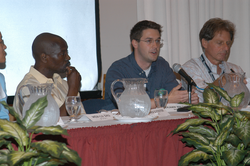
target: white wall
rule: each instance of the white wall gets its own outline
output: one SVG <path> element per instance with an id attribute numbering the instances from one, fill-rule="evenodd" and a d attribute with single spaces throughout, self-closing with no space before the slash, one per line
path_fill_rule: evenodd
<path id="1" fill-rule="evenodd" d="M 100 28 L 101 46 L 102 68 L 102 74 L 106 74 L 108 69 L 113 62 L 126 56 L 131 53 L 129 36 L 131 28 L 137 23 L 137 0 L 99 0 L 100 16 Z"/>

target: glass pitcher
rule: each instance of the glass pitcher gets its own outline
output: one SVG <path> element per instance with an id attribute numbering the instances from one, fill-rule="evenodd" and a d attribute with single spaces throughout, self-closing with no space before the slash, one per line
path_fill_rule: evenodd
<path id="1" fill-rule="evenodd" d="M 122 116 L 137 117 L 143 117 L 149 114 L 151 107 L 151 103 L 150 99 L 145 90 L 144 84 L 148 81 L 144 78 L 125 78 L 123 79 L 118 79 L 112 82 L 111 87 L 111 92 L 117 103 L 119 111 Z M 114 84 L 117 82 L 122 82 L 124 87 L 125 87 L 124 91 L 121 93 L 116 93 L 115 95 L 114 88 Z"/>
<path id="2" fill-rule="evenodd" d="M 23 107 L 22 115 L 25 116 L 26 112 L 34 102 L 38 100 L 38 99 L 47 95 L 48 104 L 49 105 L 45 108 L 44 113 L 41 117 L 41 119 L 35 124 L 38 126 L 51 126 L 57 124 L 58 121 L 60 116 L 60 112 L 59 107 L 54 99 L 51 95 L 52 87 L 53 89 L 53 84 L 51 83 L 47 83 L 43 84 L 32 84 L 24 85 L 20 87 L 18 95 L 21 103 Z M 25 102 L 23 98 L 22 93 L 24 87 L 27 87 L 30 93 L 30 95 L 27 101 Z"/>
<path id="3" fill-rule="evenodd" d="M 245 95 L 241 103 L 237 109 L 239 110 L 243 108 L 247 107 L 247 106 L 249 102 L 250 94 L 248 89 L 245 83 L 243 82 L 245 77 L 245 74 L 235 73 L 225 73 L 220 77 L 219 84 L 220 82 L 220 87 L 227 91 L 228 95 L 231 97 L 235 96 L 236 95 L 242 93 L 240 92 L 245 92 Z M 230 106 L 228 102 L 224 99 L 222 99 L 221 102 L 225 105 Z"/>

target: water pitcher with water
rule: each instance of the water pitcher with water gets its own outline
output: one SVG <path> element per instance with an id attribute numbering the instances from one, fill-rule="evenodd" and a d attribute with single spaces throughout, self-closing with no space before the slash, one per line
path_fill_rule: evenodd
<path id="1" fill-rule="evenodd" d="M 151 104 L 150 99 L 145 90 L 144 84 L 148 81 L 144 78 L 125 78 L 123 79 L 118 79 L 112 82 L 111 87 L 111 92 L 117 103 L 119 111 L 122 116 L 137 117 L 143 117 L 149 114 L 151 108 Z M 122 82 L 125 89 L 122 93 L 115 93 L 114 90 L 114 84 L 118 82 Z"/>
<path id="2" fill-rule="evenodd" d="M 247 106 L 249 102 L 250 94 L 248 89 L 246 85 L 243 81 L 245 77 L 245 75 L 240 73 L 224 73 L 220 78 L 219 83 L 220 81 L 220 87 L 222 87 L 227 92 L 230 97 L 234 97 L 234 96 L 243 92 L 245 93 L 244 97 L 241 103 L 238 108 L 233 108 L 239 110 L 242 108 L 248 107 Z M 226 105 L 229 106 L 229 103 L 224 99 L 222 99 L 221 102 Z"/>
<path id="3" fill-rule="evenodd" d="M 51 97 L 51 93 L 53 86 L 53 84 L 47 83 L 43 84 L 32 84 L 24 85 L 19 88 L 19 92 L 18 94 L 20 101 L 20 102 L 23 106 L 23 108 L 22 115 L 25 116 L 26 112 L 34 102 L 38 100 L 38 99 L 47 95 L 48 104 L 44 111 L 44 113 L 41 118 L 36 124 L 38 126 L 49 126 L 54 125 L 58 122 L 60 115 L 60 111 L 58 106 L 56 102 L 52 96 Z M 22 93 L 23 90 L 27 90 L 27 87 L 30 93 L 30 95 L 27 101 L 25 103 Z"/>

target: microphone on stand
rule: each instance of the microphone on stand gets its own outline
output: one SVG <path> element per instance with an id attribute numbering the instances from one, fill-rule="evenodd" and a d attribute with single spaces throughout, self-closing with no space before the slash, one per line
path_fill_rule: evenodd
<path id="1" fill-rule="evenodd" d="M 193 79 L 185 72 L 186 71 L 182 69 L 180 64 L 175 63 L 172 68 L 173 68 L 174 72 L 178 73 L 183 77 L 185 78 L 188 83 L 188 89 L 189 99 L 189 103 L 191 103 L 191 99 L 192 85 L 196 87 L 197 86 Z"/>
<path id="2" fill-rule="evenodd" d="M 188 83 L 189 84 L 190 84 L 196 87 L 197 86 L 193 79 L 185 72 L 186 71 L 182 69 L 180 64 L 175 63 L 172 68 L 173 68 L 174 72 L 178 73 L 183 77 L 185 78 Z"/>

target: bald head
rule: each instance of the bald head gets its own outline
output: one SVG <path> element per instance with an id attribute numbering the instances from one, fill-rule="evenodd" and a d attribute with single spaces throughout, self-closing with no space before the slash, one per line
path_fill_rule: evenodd
<path id="1" fill-rule="evenodd" d="M 34 39 L 32 46 L 32 50 L 33 56 L 35 60 L 35 61 L 39 61 L 39 59 L 40 55 L 44 53 L 45 54 L 52 55 L 54 52 L 56 46 L 60 45 L 60 43 L 66 43 L 66 41 L 64 39 L 57 35 L 49 33 L 43 33 L 39 35 Z"/>

